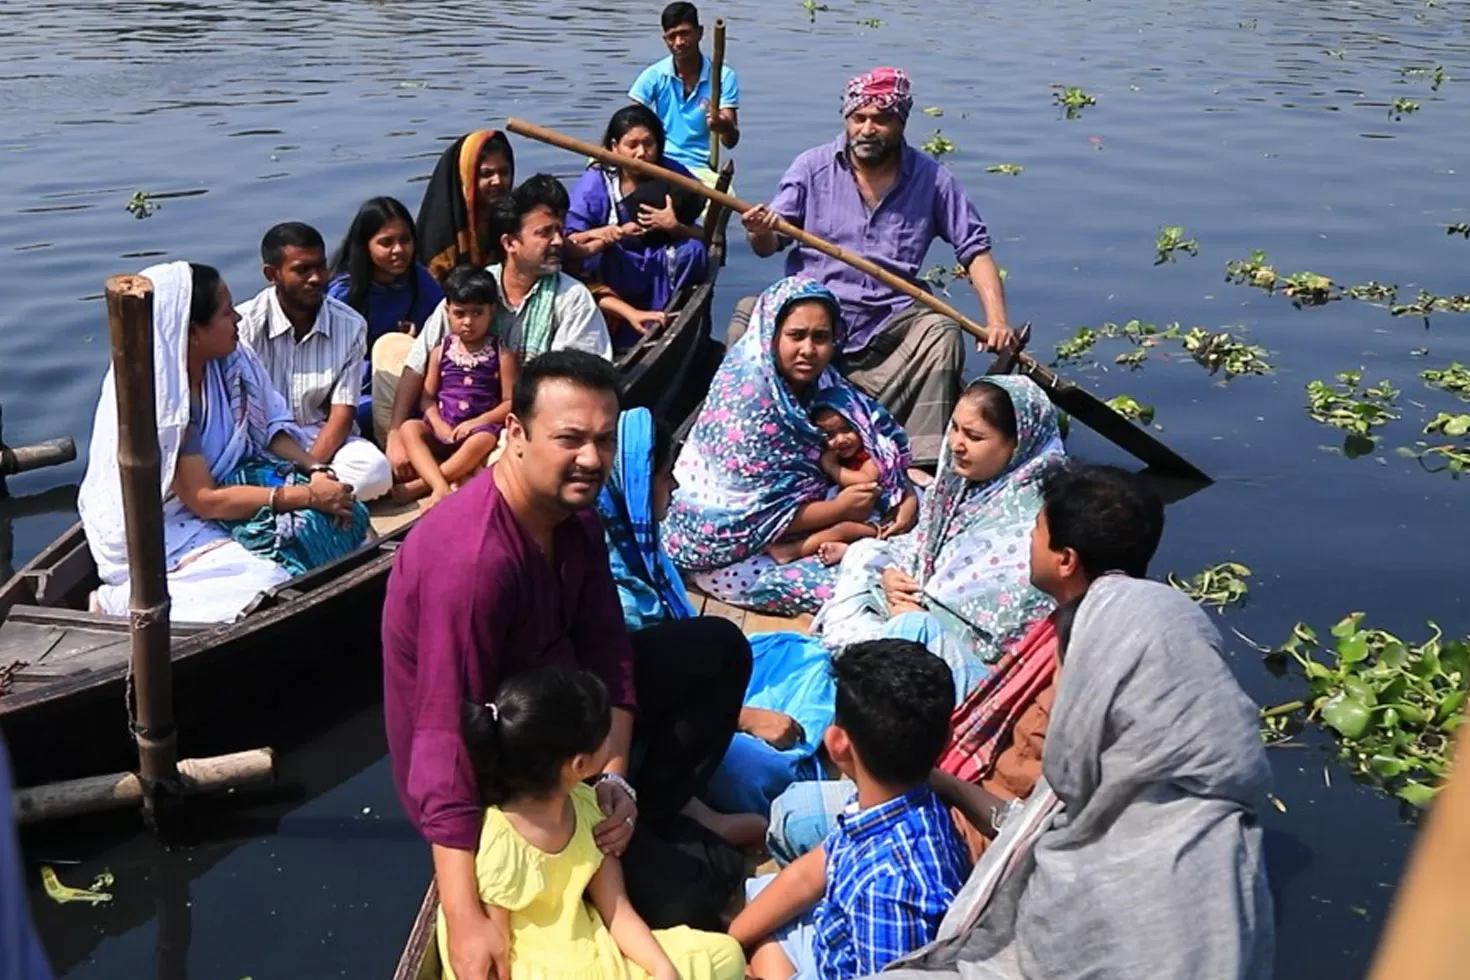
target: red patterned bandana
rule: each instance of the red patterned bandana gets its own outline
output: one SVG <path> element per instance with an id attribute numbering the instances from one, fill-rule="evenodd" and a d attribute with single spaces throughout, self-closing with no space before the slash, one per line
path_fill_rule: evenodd
<path id="1" fill-rule="evenodd" d="M 913 106 L 910 78 L 901 68 L 879 67 L 869 73 L 855 77 L 848 82 L 845 90 L 842 111 L 845 117 L 860 109 L 875 105 L 879 110 L 896 112 L 906 123 Z"/>

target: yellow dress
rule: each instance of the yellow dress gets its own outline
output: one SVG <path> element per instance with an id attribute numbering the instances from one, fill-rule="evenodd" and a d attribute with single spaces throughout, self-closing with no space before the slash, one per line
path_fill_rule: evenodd
<path id="1" fill-rule="evenodd" d="M 604 858 L 593 837 L 593 827 L 603 819 L 592 788 L 581 785 L 571 792 L 576 825 L 569 843 L 558 854 L 545 853 L 524 840 L 498 808 L 487 809 L 476 860 L 481 901 L 510 911 L 511 980 L 646 980 L 648 973 L 622 955 L 601 917 L 584 892 Z M 737 942 L 729 936 L 679 927 L 652 933 L 684 980 L 742 980 L 746 961 Z M 448 966 L 445 922 L 441 909 L 437 925 L 438 945 L 447 980 L 455 980 Z"/>

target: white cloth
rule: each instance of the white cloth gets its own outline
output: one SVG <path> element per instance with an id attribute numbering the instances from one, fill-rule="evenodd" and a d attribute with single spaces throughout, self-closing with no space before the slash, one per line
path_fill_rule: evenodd
<path id="1" fill-rule="evenodd" d="M 326 295 L 311 329 L 299 340 L 295 339 L 294 330 L 279 302 L 275 286 L 269 286 L 250 300 L 238 306 L 241 341 L 251 348 L 265 367 L 276 390 L 286 398 L 300 426 L 318 426 L 325 422 L 333 406 L 350 406 L 356 414 L 362 383 L 362 364 L 367 356 L 365 318 L 344 303 Z"/>
<path id="2" fill-rule="evenodd" d="M 550 350 L 572 349 L 585 351 L 611 361 L 614 355 L 611 339 L 604 319 L 589 289 L 582 283 L 563 272 L 559 274 L 553 305 L 553 320 Z M 442 342 L 447 333 L 446 302 L 441 301 L 420 329 L 402 367 L 425 376 L 430 351 Z M 496 316 L 495 328 L 499 337 L 512 351 L 521 349 L 525 301 L 518 307 L 511 307 L 504 302 L 502 265 L 496 264 L 487 267 L 501 286 L 502 304 Z"/>
<path id="3" fill-rule="evenodd" d="M 171 620 L 178 622 L 210 623 L 234 621 L 257 595 L 288 581 L 291 576 L 283 567 L 272 561 L 255 555 L 229 537 L 216 525 L 209 525 L 219 536 L 212 546 L 198 550 L 180 567 L 168 573 L 168 586 L 171 602 Z M 128 615 L 130 583 L 126 580 L 115 584 L 103 584 L 97 591 L 98 604 L 105 614 L 119 616 Z"/>
<path id="4" fill-rule="evenodd" d="M 358 500 L 368 502 L 384 495 L 391 489 L 393 480 L 392 469 L 383 452 L 369 440 L 356 436 L 350 436 L 329 462 L 339 480 L 351 486 Z M 304 428 L 309 442 L 314 441 L 322 426 L 308 426 Z"/>
<path id="5" fill-rule="evenodd" d="M 187 261 L 151 266 L 140 273 L 154 283 L 153 342 L 156 420 L 160 449 L 160 490 L 165 503 L 165 548 L 170 567 L 191 548 L 200 528 L 171 493 L 176 465 L 189 421 L 189 389 L 187 373 L 187 326 L 192 293 L 192 274 Z M 87 466 L 78 497 L 78 510 L 100 578 L 105 583 L 127 582 L 128 557 L 119 463 L 119 425 L 114 372 L 110 366 L 103 382 L 95 414 Z"/>

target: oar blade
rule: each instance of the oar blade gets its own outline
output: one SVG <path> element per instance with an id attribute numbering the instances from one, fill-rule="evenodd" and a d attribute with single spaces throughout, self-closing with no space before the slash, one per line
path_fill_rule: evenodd
<path id="1" fill-rule="evenodd" d="M 1065 380 L 1028 358 L 1022 358 L 1021 371 L 1031 377 L 1045 390 L 1055 405 L 1077 421 L 1131 454 L 1156 472 L 1206 484 L 1213 482 L 1209 476 L 1152 435 L 1148 430 L 1127 419 L 1098 397 L 1079 385 Z"/>

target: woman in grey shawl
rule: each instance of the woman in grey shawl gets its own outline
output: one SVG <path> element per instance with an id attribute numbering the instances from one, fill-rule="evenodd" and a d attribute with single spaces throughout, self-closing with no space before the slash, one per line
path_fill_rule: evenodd
<path id="1" fill-rule="evenodd" d="M 1258 731 L 1258 708 L 1243 694 L 1222 657 L 1219 633 L 1194 603 L 1166 585 L 1111 574 L 1096 581 L 1080 602 L 1066 649 L 1043 757 L 1044 780 L 1021 813 L 1012 816 L 957 898 L 935 942 L 890 967 L 887 973 L 922 980 L 939 973 L 971 980 L 1136 980 L 1262 980 L 1271 976 L 1274 947 L 1273 917 L 1256 808 L 1266 797 L 1270 772 Z"/>

